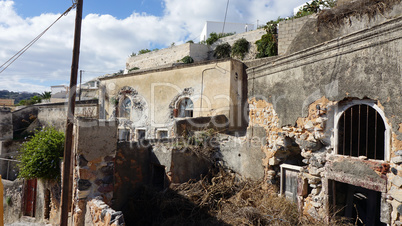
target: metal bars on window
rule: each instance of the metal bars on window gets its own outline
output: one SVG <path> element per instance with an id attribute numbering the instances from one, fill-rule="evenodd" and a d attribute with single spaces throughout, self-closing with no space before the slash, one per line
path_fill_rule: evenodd
<path id="1" fill-rule="evenodd" d="M 384 160 L 384 156 L 385 148 L 384 144 L 385 134 L 385 124 L 381 117 L 375 109 L 365 104 L 358 105 L 354 105 L 343 112 L 338 123 L 338 154 L 358 157 L 359 156 L 365 156 L 371 159 Z"/>

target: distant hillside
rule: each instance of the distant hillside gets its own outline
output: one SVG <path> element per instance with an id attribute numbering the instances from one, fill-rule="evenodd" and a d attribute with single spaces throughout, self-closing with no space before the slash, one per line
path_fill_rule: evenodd
<path id="1" fill-rule="evenodd" d="M 0 90 L 0 99 L 12 99 L 16 100 L 14 102 L 16 105 L 19 101 L 24 100 L 30 99 L 32 97 L 36 95 L 39 95 L 39 93 L 20 92 L 16 92 L 5 90 Z"/>

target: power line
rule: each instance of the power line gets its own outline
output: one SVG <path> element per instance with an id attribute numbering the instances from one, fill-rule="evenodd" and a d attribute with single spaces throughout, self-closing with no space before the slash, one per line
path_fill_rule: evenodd
<path id="1" fill-rule="evenodd" d="M 227 14 L 229 2 L 229 0 L 227 2 L 227 3 L 225 15 L 224 20 L 222 32 L 222 34 L 224 34 L 224 30 L 226 21 Z"/>
<path id="2" fill-rule="evenodd" d="M 41 33 L 25 46 L 8 60 L 2 65 L 1 64 L 0 68 L 4 67 L 0 72 L 1 73 L 5 70 L 13 63 L 23 54 L 37 41 L 53 26 L 56 22 L 64 16 L 68 14 L 69 11 L 71 11 L 71 9 L 75 8 L 76 4 L 77 3 L 72 3 L 74 4 L 70 7 L 62 14 L 48 27 Z"/>

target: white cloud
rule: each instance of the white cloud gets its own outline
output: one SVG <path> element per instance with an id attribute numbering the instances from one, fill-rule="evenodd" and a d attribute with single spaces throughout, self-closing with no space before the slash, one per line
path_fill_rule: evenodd
<path id="1" fill-rule="evenodd" d="M 89 14 L 83 19 L 80 58 L 80 69 L 88 71 L 84 75 L 84 80 L 88 80 L 95 76 L 112 73 L 124 68 L 126 59 L 130 54 L 146 48 L 150 49 L 162 46 L 169 46 L 172 42 L 181 43 L 191 39 L 197 40 L 206 21 L 223 21 L 227 1 L 205 0 L 164 0 L 162 4 L 164 9 L 163 16 L 159 17 L 142 13 L 135 13 L 124 19 L 118 19 L 110 15 Z M 68 84 L 69 82 L 72 54 L 75 11 L 71 11 L 68 15 L 63 17 L 35 44 L 12 65 L 0 75 L 0 90 L 5 89 L 19 91 L 34 91 L 41 92 L 49 89 L 49 85 Z M 17 14 L 13 0 L 0 0 L 0 65 L 7 60 L 33 39 L 61 15 L 48 13 L 29 18 L 24 18 Z M 229 6 L 227 17 L 227 22 L 240 22 L 255 23 L 258 19 L 260 25 L 269 20 L 291 15 L 292 9 L 305 1 L 303 0 L 231 0 Z"/>

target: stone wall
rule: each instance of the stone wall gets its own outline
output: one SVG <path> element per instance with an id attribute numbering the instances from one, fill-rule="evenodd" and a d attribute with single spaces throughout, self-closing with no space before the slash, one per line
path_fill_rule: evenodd
<path id="1" fill-rule="evenodd" d="M 92 225 L 97 226 L 105 226 L 109 225 L 114 226 L 124 226 L 125 224 L 123 215 L 121 211 L 116 211 L 112 209 L 104 202 L 103 202 L 101 197 L 97 197 L 97 198 L 90 200 L 87 204 L 87 208 L 88 208 L 86 217 L 85 221 L 85 225 L 88 226 Z"/>
<path id="2" fill-rule="evenodd" d="M 282 21 L 279 23 L 278 28 L 278 55 L 282 55 L 286 53 L 289 47 L 295 38 L 299 33 L 305 23 L 309 20 L 310 16 L 306 16 L 306 17 Z"/>
<path id="3" fill-rule="evenodd" d="M 303 212 L 317 218 L 327 217 L 332 214 L 335 195 L 342 196 L 332 188 L 338 186 L 363 190 L 377 195 L 378 199 L 370 198 L 370 202 L 376 199 L 381 207 L 376 220 L 389 224 L 400 224 L 401 220 L 398 210 L 402 205 L 401 172 L 402 129 L 401 88 L 401 62 L 402 44 L 401 36 L 402 16 L 377 25 L 377 21 L 373 21 L 374 25 L 368 28 L 286 56 L 280 56 L 271 63 L 247 69 L 249 93 L 250 127 L 264 128 L 266 135 L 266 145 L 261 145 L 264 153 L 265 179 L 268 183 L 279 184 L 280 174 L 280 165 L 283 163 L 303 167 L 298 176 L 297 199 L 299 206 Z M 374 107 L 384 121 L 386 129 L 384 141 L 384 160 L 375 160 L 361 155 L 353 157 L 337 152 L 338 145 L 336 139 L 338 126 L 336 121 L 346 106 L 355 103 L 364 103 Z"/>
<path id="4" fill-rule="evenodd" d="M 31 106 L 26 106 L 18 110 L 14 111 L 13 112 L 13 119 L 12 117 L 13 122 L 12 122 L 14 134 L 14 138 L 24 138 L 19 136 L 24 133 L 28 128 L 33 121 L 37 118 L 38 114 L 38 106 L 34 105 Z"/>
<path id="5" fill-rule="evenodd" d="M 211 50 L 209 58 L 214 60 L 213 54 L 213 50 L 219 45 L 227 42 L 228 43 L 232 46 L 238 40 L 242 38 L 245 38 L 250 43 L 249 47 L 249 51 L 242 60 L 246 61 L 247 60 L 255 59 L 258 52 L 257 49 L 255 42 L 260 39 L 262 35 L 266 34 L 266 33 L 265 29 L 258 29 L 256 30 L 247 32 L 239 34 L 236 34 L 218 39 L 212 46 L 211 44 Z"/>
<path id="6" fill-rule="evenodd" d="M 74 183 L 73 187 L 74 205 L 74 221 L 76 225 L 84 225 L 86 206 L 86 201 L 101 195 L 105 203 L 110 204 L 113 198 L 114 176 L 114 159 L 116 154 L 117 144 L 117 123 L 114 121 L 100 121 L 93 119 L 82 119 L 77 119 L 77 123 L 75 129 L 74 149 L 75 149 L 76 166 L 74 170 Z"/>
<path id="7" fill-rule="evenodd" d="M 0 141 L 13 139 L 13 131 L 12 116 L 11 109 L 3 107 L 0 107 Z"/>
<path id="8" fill-rule="evenodd" d="M 371 27 L 378 26 L 387 21 L 399 17 L 402 13 L 402 4 L 396 3 L 394 6 L 382 13 L 362 13 L 361 15 L 358 13 L 347 15 L 351 12 L 344 13 L 335 8 L 328 10 L 326 14 L 321 14 L 304 17 L 293 20 L 284 21 L 279 24 L 279 42 L 278 44 L 279 54 L 290 54 L 324 43 L 333 39 L 352 34 Z M 346 4 L 353 4 L 350 6 L 357 4 L 361 4 L 360 1 L 356 0 L 352 2 L 348 0 L 348 2 L 341 2 L 346 5 L 342 7 L 347 9 L 348 5 Z M 336 15 L 330 20 L 329 18 L 334 15 Z"/>
<path id="9" fill-rule="evenodd" d="M 41 125 L 47 126 L 51 126 L 55 127 L 58 131 L 65 131 L 66 122 L 68 105 L 65 103 L 56 103 L 52 104 L 47 104 L 39 105 L 38 116 L 38 120 Z M 98 118 L 98 111 L 97 100 L 90 100 L 88 101 L 82 101 L 76 103 L 75 114 L 76 117 L 81 117 Z"/>
<path id="10" fill-rule="evenodd" d="M 128 73 L 129 70 L 137 66 L 140 70 L 155 68 L 165 65 L 170 65 L 181 62 L 181 59 L 186 56 L 191 56 L 195 62 L 204 61 L 208 59 L 208 55 L 209 47 L 206 45 L 190 43 L 186 43 L 181 45 L 180 45 L 158 50 L 128 58 L 126 62 L 126 68 L 125 73 Z"/>
<path id="11" fill-rule="evenodd" d="M 18 221 L 21 216 L 22 216 L 23 202 L 23 189 L 24 181 L 20 179 L 19 180 L 11 181 L 3 179 L 2 180 L 4 190 L 3 195 L 4 219 L 4 223 L 12 223 Z"/>

